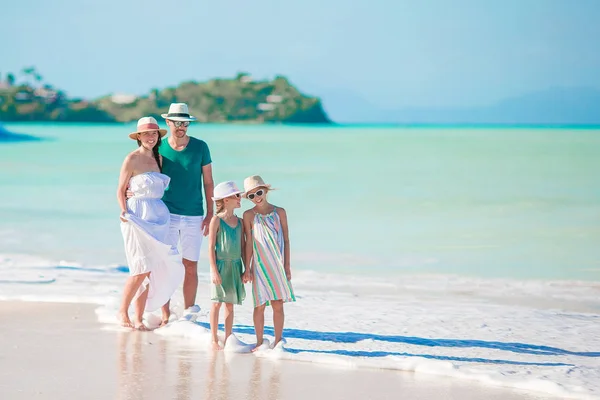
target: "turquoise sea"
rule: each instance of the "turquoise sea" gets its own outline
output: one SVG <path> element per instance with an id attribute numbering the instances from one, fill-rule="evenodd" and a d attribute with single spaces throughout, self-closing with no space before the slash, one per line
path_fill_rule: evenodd
<path id="1" fill-rule="evenodd" d="M 241 184 L 246 175 L 259 174 L 277 189 L 271 196 L 272 202 L 287 209 L 289 213 L 293 268 L 358 275 L 445 274 L 491 278 L 548 279 L 600 281 L 600 185 L 600 130 L 586 129 L 430 127 L 417 128 L 352 126 L 321 127 L 193 125 L 188 133 L 206 141 L 211 149 L 215 182 L 232 179 Z M 27 254 L 89 265 L 121 264 L 125 263 L 115 192 L 121 161 L 137 144 L 126 137 L 135 125 L 9 124 L 7 130 L 38 136 L 42 141 L 0 143 L 0 254 Z"/>

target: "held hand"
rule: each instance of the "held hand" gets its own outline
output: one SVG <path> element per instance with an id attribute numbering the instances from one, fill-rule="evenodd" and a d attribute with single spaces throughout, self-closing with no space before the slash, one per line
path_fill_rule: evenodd
<path id="1" fill-rule="evenodd" d="M 124 218 L 125 212 L 122 212 L 120 215 L 120 220 L 123 222 L 128 222 L 128 220 Z"/>
<path id="2" fill-rule="evenodd" d="M 252 282 L 252 271 L 248 270 L 246 270 L 242 276 L 243 282 L 246 283 Z"/>
<path id="3" fill-rule="evenodd" d="M 209 232 L 209 227 L 211 219 L 212 221 L 213 215 L 212 213 L 207 213 L 204 218 L 201 227 L 201 229 L 203 233 L 203 236 L 207 236 Z"/>
<path id="4" fill-rule="evenodd" d="M 212 282 L 216 285 L 221 285 L 222 281 L 220 274 L 217 272 L 211 272 Z"/>
<path id="5" fill-rule="evenodd" d="M 286 267 L 288 268 L 285 268 L 285 272 L 287 280 L 290 281 L 292 280 L 291 268 L 290 267 Z"/>

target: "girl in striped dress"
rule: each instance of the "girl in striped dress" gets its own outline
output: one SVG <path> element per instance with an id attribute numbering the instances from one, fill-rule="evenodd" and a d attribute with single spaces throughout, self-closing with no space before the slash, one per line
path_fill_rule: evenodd
<path id="1" fill-rule="evenodd" d="M 251 266 L 245 270 L 244 281 L 252 281 L 252 285 L 254 301 L 254 310 L 253 317 L 257 341 L 255 350 L 259 348 L 264 344 L 268 347 L 268 340 L 263 343 L 264 323 L 264 312 L 267 305 L 271 305 L 273 312 L 273 321 L 275 336 L 273 348 L 281 342 L 284 323 L 283 302 L 295 301 L 291 280 L 290 254 L 287 217 L 285 210 L 270 204 L 267 200 L 267 193 L 271 189 L 271 185 L 265 183 L 259 175 L 249 176 L 244 181 L 244 196 L 254 203 L 254 207 L 243 213 L 243 224 L 246 237 L 245 260 L 244 265 Z"/>

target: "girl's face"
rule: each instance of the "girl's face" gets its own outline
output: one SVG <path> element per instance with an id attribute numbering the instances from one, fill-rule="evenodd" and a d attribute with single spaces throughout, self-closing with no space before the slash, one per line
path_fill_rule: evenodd
<path id="1" fill-rule="evenodd" d="M 260 204 L 264 201 L 266 201 L 266 195 L 268 191 L 268 189 L 264 187 L 261 187 L 254 189 L 246 194 L 246 197 L 255 204 Z"/>
<path id="2" fill-rule="evenodd" d="M 225 207 L 228 208 L 230 207 L 234 209 L 236 208 L 240 208 L 241 206 L 241 198 L 240 194 L 236 194 L 231 196 L 230 196 L 223 199 L 224 201 Z"/>
<path id="3" fill-rule="evenodd" d="M 138 137 L 141 143 L 141 145 L 150 150 L 155 146 L 158 140 L 159 135 L 159 131 L 149 131 L 147 132 L 143 132 L 138 134 Z"/>

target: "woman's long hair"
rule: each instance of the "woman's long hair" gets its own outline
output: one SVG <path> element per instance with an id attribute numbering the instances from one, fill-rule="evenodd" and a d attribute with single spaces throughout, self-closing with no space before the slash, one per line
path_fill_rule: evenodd
<path id="1" fill-rule="evenodd" d="M 159 148 L 161 144 L 161 135 L 159 131 L 157 141 L 155 145 L 152 149 L 152 152 L 161 173 L 162 173 L 162 165 L 160 161 L 159 150 Z M 141 147 L 141 142 L 138 138 L 137 142 L 139 147 L 140 145 Z"/>

